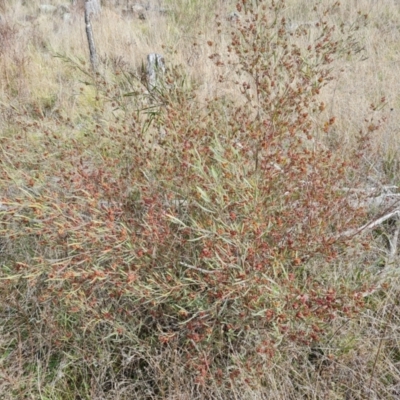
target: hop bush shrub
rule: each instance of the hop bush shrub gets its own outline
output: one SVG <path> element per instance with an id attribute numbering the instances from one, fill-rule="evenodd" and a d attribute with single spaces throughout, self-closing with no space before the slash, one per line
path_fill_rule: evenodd
<path id="1" fill-rule="evenodd" d="M 228 26 L 229 44 L 226 51 L 210 41 L 211 58 L 220 74 L 221 94 L 201 102 L 194 87 L 183 87 L 185 76 L 175 68 L 166 73 L 165 86 L 148 94 L 138 81 L 123 73 L 94 77 L 83 90 L 93 97 L 93 108 L 79 133 L 68 136 L 46 129 L 40 132 L 37 122 L 21 127 L 20 135 L 1 139 L 14 153 L 3 159 L 1 225 L 5 251 L 2 278 L 8 285 L 13 312 L 25 319 L 31 315 L 45 323 L 46 341 L 38 340 L 37 354 L 51 347 L 55 364 L 64 352 L 77 362 L 66 369 L 80 388 L 101 362 L 106 363 L 107 379 L 132 379 L 141 391 L 146 382 L 156 395 L 165 396 L 170 388 L 154 382 L 155 360 L 170 351 L 172 359 L 164 358 L 156 364 L 167 372 L 176 359 L 199 388 L 213 381 L 228 386 L 237 381 L 256 384 L 273 361 L 297 349 L 314 347 L 332 333 L 333 320 L 342 317 L 352 318 L 364 305 L 362 293 L 368 289 L 351 280 L 352 270 L 345 276 L 335 276 L 337 256 L 353 245 L 347 233 L 362 225 L 365 215 L 350 202 L 345 188 L 353 185 L 359 159 L 349 159 L 325 146 L 323 137 L 336 122 L 331 115 L 322 123 L 325 106 L 318 97 L 323 87 L 333 79 L 335 60 L 356 50 L 351 32 L 338 32 L 326 21 L 332 10 L 314 10 L 319 17 L 314 27 L 302 26 L 293 31 L 284 17 L 284 2 L 243 1 L 237 4 L 238 19 Z M 32 321 L 26 335 L 34 339 L 39 335 Z M 234 84 L 236 96 L 230 96 L 223 89 Z M 72 124 L 60 116 L 60 124 Z M 34 150 L 24 143 L 36 143 Z M 220 21 L 221 32 L 227 26 Z"/>

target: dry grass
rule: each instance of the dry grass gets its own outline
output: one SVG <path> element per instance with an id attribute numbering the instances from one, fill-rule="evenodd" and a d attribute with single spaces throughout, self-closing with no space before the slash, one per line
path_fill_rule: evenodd
<path id="1" fill-rule="evenodd" d="M 360 210 L 354 213 L 335 185 L 399 185 L 400 113 L 398 68 L 400 13 L 396 0 L 350 0 L 327 15 L 327 22 L 353 32 L 352 50 L 331 62 L 334 77 L 315 98 L 315 104 L 326 104 L 319 111 L 296 121 L 294 109 L 282 107 L 284 117 L 274 116 L 283 145 L 267 128 L 271 143 L 284 153 L 283 159 L 257 143 L 257 133 L 263 129 L 255 116 L 271 110 L 249 108 L 235 83 L 238 55 L 232 56 L 232 63 L 217 68 L 217 52 L 223 60 L 237 23 L 227 17 L 236 10 L 235 1 L 153 1 L 144 21 L 121 13 L 127 2 L 107 2 L 93 26 L 101 67 L 98 77 L 90 72 L 81 3 L 72 8 L 67 19 L 62 10 L 52 14 L 38 12 L 40 1 L 0 0 L 0 399 L 395 399 L 400 397 L 400 314 L 397 255 L 384 284 L 379 274 L 390 259 L 384 237 L 391 237 L 394 227 L 389 225 L 350 243 L 326 244 L 332 230 L 352 228 L 373 217 Z M 314 26 L 313 1 L 287 0 L 283 13 L 288 23 L 306 31 L 306 35 L 287 39 L 305 49 L 321 30 Z M 165 55 L 170 83 L 164 93 L 150 95 L 141 81 L 141 66 L 150 51 Z M 307 195 L 296 191 L 303 180 L 303 158 L 319 171 Z M 292 141 L 283 131 L 291 122 L 299 131 L 312 126 L 312 140 Z M 253 172 L 257 151 L 267 171 L 262 178 Z M 297 225 L 306 215 L 314 226 L 296 236 Z M 311 94 L 300 96 L 303 111 L 314 107 Z M 371 127 L 366 148 L 360 148 L 359 132 Z M 367 23 L 354 30 L 349 29 L 367 13 Z M 282 164 L 290 174 L 285 179 L 276 170 Z M 253 83 L 244 96 L 258 92 Z M 271 239 L 252 234 L 264 230 Z M 320 311 L 302 317 L 307 308 Z M 347 173 L 338 167 L 347 160 Z M 285 241 L 284 250 L 274 252 Z M 294 245 L 286 241 L 293 234 Z M 263 217 L 273 222 L 265 226 Z M 291 156 L 296 169 L 290 169 Z"/>

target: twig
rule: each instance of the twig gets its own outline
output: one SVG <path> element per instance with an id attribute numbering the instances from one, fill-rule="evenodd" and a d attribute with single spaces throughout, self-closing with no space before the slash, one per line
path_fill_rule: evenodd
<path id="1" fill-rule="evenodd" d="M 181 265 L 186 267 L 203 273 L 210 274 L 216 273 L 221 271 L 215 270 L 207 270 L 200 268 L 192 266 L 184 262 L 180 262 Z"/>
<path id="2" fill-rule="evenodd" d="M 372 221 L 364 225 L 359 228 L 350 230 L 339 234 L 336 237 L 336 238 L 353 236 L 364 231 L 373 229 L 378 226 L 382 224 L 384 222 L 394 217 L 400 218 L 400 210 L 396 210 L 394 211 L 389 213 L 381 217 L 374 221 Z"/>

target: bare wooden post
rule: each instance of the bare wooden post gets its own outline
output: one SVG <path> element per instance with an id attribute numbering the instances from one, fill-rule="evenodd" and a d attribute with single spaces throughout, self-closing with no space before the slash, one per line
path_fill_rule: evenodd
<path id="1" fill-rule="evenodd" d="M 94 39 L 93 32 L 90 19 L 92 14 L 96 14 L 100 12 L 100 4 L 98 0 L 85 0 L 85 18 L 86 32 L 88 41 L 90 56 L 90 60 L 93 70 L 96 71 L 98 63 L 97 56 Z"/>
<path id="2" fill-rule="evenodd" d="M 165 61 L 163 56 L 156 53 L 152 53 L 147 55 L 147 86 L 149 91 L 156 89 L 160 85 L 163 76 L 165 72 Z"/>

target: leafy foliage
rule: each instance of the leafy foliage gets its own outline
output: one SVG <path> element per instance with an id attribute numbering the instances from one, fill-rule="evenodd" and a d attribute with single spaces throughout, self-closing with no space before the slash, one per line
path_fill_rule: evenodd
<path id="1" fill-rule="evenodd" d="M 346 233 L 364 222 L 364 210 L 355 208 L 343 188 L 354 184 L 358 158 L 350 162 L 340 153 L 328 149 L 321 138 L 336 123 L 332 116 L 322 125 L 315 122 L 326 106 L 318 100 L 319 91 L 332 80 L 336 58 L 358 49 L 344 32 L 338 33 L 324 18 L 333 10 L 315 11 L 320 18 L 314 26 L 290 30 L 283 15 L 284 2 L 243 1 L 236 6 L 240 17 L 230 26 L 231 34 L 226 52 L 218 52 L 219 44 L 208 43 L 215 66 L 220 72 L 221 92 L 232 80 L 237 87 L 235 99 L 223 94 L 203 102 L 198 98 L 196 88 L 179 69 L 168 70 L 163 87 L 149 93 L 139 80 L 123 70 L 93 77 L 83 74 L 82 92 L 92 99 L 92 105 L 79 132 L 68 136 L 56 130 L 44 129 L 36 122 L 21 126 L 20 133 L 1 138 L 5 154 L 2 163 L 1 233 L 4 241 L 3 281 L 9 285 L 12 312 L 21 315 L 33 314 L 46 323 L 47 337 L 43 346 L 54 348 L 49 367 L 59 368 L 61 352 L 66 352 L 73 358 L 85 360 L 86 371 L 79 362 L 72 381 L 63 381 L 84 391 L 85 376 L 101 360 L 108 363 L 107 374 L 137 381 L 138 389 L 153 377 L 151 360 L 171 348 L 199 388 L 215 381 L 228 387 L 241 377 L 245 383 L 257 385 L 264 370 L 278 357 L 287 357 L 293 348 L 308 349 L 332 334 L 332 321 L 344 317 L 350 319 L 365 307 L 362 294 L 369 289 L 351 278 L 353 270 L 344 276 L 336 275 L 337 258 L 354 244 Z M 165 396 L 169 389 L 158 382 L 153 388 L 154 395 Z M 115 358 L 106 360 L 99 348 L 108 347 Z M 127 362 L 121 353 L 125 348 L 133 352 Z M 74 123 L 59 116 L 60 127 Z M 34 327 L 25 334 L 33 335 Z M 310 40 L 310 28 L 315 38 Z"/>

